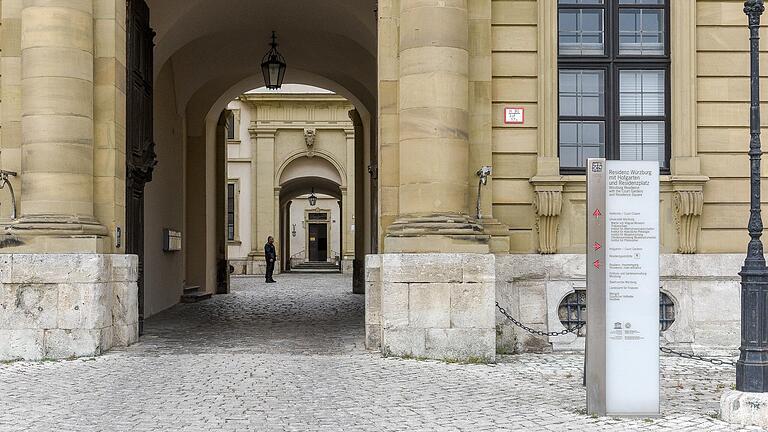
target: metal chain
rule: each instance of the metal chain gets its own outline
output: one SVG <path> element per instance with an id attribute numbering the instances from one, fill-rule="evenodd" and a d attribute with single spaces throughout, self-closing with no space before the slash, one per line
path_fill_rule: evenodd
<path id="1" fill-rule="evenodd" d="M 584 327 L 586 323 L 580 323 L 574 327 L 563 330 L 559 332 L 546 332 L 534 329 L 530 327 L 526 326 L 508 314 L 508 312 L 496 302 L 496 306 L 503 315 L 509 320 L 517 326 L 526 331 L 532 334 L 543 336 L 551 337 L 562 336 L 571 333 L 573 333 Z"/>
<path id="2" fill-rule="evenodd" d="M 496 306 L 498 309 L 507 319 L 520 328 L 532 334 L 549 337 L 563 336 L 570 333 L 574 333 L 585 326 L 585 322 L 581 323 L 574 327 L 563 330 L 559 332 L 546 332 L 534 329 L 523 324 L 512 316 L 502 307 L 496 301 Z M 664 347 L 660 347 L 660 351 L 664 353 L 678 356 L 684 358 L 706 362 L 715 365 L 725 365 L 736 366 L 736 362 L 730 360 L 726 360 L 715 358 L 707 358 L 693 354 L 677 351 Z"/>
<path id="3" fill-rule="evenodd" d="M 715 358 L 707 358 L 693 354 L 682 352 L 676 351 L 669 348 L 664 347 L 660 347 L 660 351 L 664 353 L 675 355 L 684 358 L 691 359 L 705 362 L 710 363 L 714 365 L 725 365 L 736 366 L 736 362 L 730 360 L 726 360 Z"/>

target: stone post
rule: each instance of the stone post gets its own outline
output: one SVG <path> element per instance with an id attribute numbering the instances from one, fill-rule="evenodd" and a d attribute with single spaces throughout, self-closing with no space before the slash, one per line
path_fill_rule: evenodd
<path id="1" fill-rule="evenodd" d="M 475 361 L 495 361 L 495 258 L 489 251 L 489 237 L 478 222 L 470 215 L 468 190 L 470 103 L 469 99 L 470 39 L 469 14 L 466 0 L 400 0 L 399 75 L 398 79 L 399 157 L 398 218 L 388 228 L 384 246 L 385 254 L 366 259 L 366 338 L 368 347 L 381 350 L 384 355 L 423 357 L 446 360 Z"/>
<path id="2" fill-rule="evenodd" d="M 38 245 L 31 248 L 43 251 L 72 252 L 99 252 L 105 250 L 106 228 L 99 224 L 94 217 L 94 183 L 93 179 L 94 139 L 93 100 L 94 48 L 92 0 L 74 0 L 66 2 L 25 0 L 23 4 L 21 25 L 22 93 L 22 184 L 21 217 L 12 227 L 11 232 Z"/>

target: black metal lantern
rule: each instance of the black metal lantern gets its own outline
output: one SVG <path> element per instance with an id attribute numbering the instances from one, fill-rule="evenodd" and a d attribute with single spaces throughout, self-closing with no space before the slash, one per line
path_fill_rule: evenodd
<path id="1" fill-rule="evenodd" d="M 272 41 L 270 45 L 271 47 L 264 57 L 261 65 L 265 83 L 265 85 L 268 89 L 275 90 L 281 88 L 286 70 L 286 64 L 285 59 L 277 50 L 276 34 L 274 30 L 272 33 Z"/>
<path id="2" fill-rule="evenodd" d="M 315 206 L 317 202 L 317 198 L 315 194 L 314 193 L 314 189 L 312 189 L 312 192 L 308 198 L 308 199 L 310 206 L 314 207 Z"/>

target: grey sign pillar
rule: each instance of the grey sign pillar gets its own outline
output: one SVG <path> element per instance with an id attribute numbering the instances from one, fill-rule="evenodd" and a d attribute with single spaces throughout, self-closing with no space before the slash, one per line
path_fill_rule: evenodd
<path id="1" fill-rule="evenodd" d="M 605 255 L 605 222 L 606 186 L 605 159 L 589 159 L 587 166 L 587 285 L 587 315 L 588 323 L 587 332 L 597 335 L 606 335 L 605 313 L 591 313 L 591 311 L 606 311 L 606 292 L 604 271 Z M 606 402 L 605 398 L 606 390 L 606 346 L 604 337 L 588 337 L 586 343 L 586 375 L 587 409 L 589 415 L 606 416 Z"/>

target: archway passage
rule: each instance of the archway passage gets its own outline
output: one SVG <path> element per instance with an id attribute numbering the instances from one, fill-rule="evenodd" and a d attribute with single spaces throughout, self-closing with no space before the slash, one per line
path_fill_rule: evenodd
<path id="1" fill-rule="evenodd" d="M 349 133 L 354 137 L 354 186 L 338 182 L 326 191 L 322 182 L 315 184 L 315 191 L 344 203 L 344 192 L 355 191 L 348 201 L 356 204 L 346 215 L 341 209 L 338 224 L 354 222 L 354 238 L 341 239 L 354 245 L 351 260 L 357 272 L 357 292 L 361 292 L 364 254 L 377 252 L 376 195 L 375 173 L 376 162 L 377 50 L 375 1 L 332 0 L 320 2 L 261 0 L 231 0 L 224 4 L 215 0 L 146 0 L 151 27 L 155 31 L 152 81 L 154 140 L 158 163 L 153 180 L 146 188 L 143 228 L 144 293 L 141 301 L 146 317 L 155 314 L 177 303 L 185 291 L 205 295 L 227 292 L 229 233 L 227 229 L 227 150 L 232 141 L 227 134 L 228 106 L 231 101 L 264 84 L 260 64 L 272 31 L 276 31 L 280 51 L 287 59 L 288 67 L 285 82 L 310 85 L 327 89 L 346 99 L 353 109 L 344 111 L 344 120 L 351 123 Z M 270 199 L 278 202 L 299 197 L 312 191 L 313 186 L 303 181 L 286 181 L 285 193 L 278 172 L 270 172 L 273 185 L 257 184 L 260 193 L 266 190 Z M 261 259 L 264 233 L 271 232 L 281 244 L 286 234 L 285 225 L 254 233 L 260 240 L 249 247 L 253 263 Z M 258 141 L 260 149 L 276 141 L 275 133 L 259 130 L 256 136 L 239 137 Z M 180 235 L 181 247 L 176 249 L 167 247 L 168 233 Z M 147 61 L 129 52 L 128 64 Z M 242 160 L 253 159 L 254 154 L 241 154 Z M 245 125 L 246 136 L 252 134 L 249 125 Z M 143 5 L 145 0 L 129 0 Z M 283 267 L 288 259 L 281 257 Z"/>

